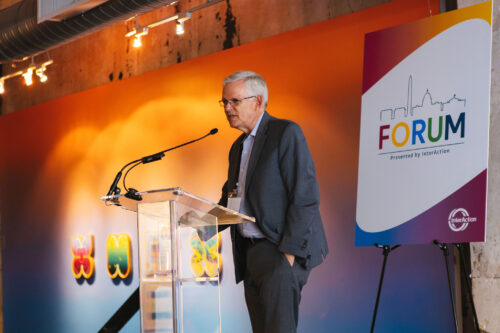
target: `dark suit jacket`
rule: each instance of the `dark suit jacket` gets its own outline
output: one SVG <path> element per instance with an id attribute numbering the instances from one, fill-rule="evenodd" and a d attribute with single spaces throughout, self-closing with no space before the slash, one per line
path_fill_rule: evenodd
<path id="1" fill-rule="evenodd" d="M 250 216 L 254 216 L 259 227 L 268 240 L 276 244 L 280 251 L 295 255 L 298 262 L 310 268 L 320 264 L 328 252 L 326 239 L 319 210 L 320 197 L 313 160 L 301 128 L 292 121 L 274 118 L 265 112 L 258 129 L 254 142 L 248 166 L 245 193 L 245 199 Z M 227 207 L 228 193 L 236 188 L 242 145 L 245 135 L 241 135 L 233 144 L 230 150 L 229 157 L 228 179 L 222 188 L 222 196 L 219 204 Z M 245 266 L 245 250 L 241 236 L 235 226 L 231 226 L 231 231 L 237 283 L 243 279 Z"/>

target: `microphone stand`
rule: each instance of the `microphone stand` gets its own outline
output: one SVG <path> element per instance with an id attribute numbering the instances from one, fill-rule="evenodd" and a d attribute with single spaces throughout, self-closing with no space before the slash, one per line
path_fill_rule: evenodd
<path id="1" fill-rule="evenodd" d="M 219 129 L 215 128 L 205 135 L 201 137 L 168 149 L 161 151 L 160 152 L 137 159 L 126 164 L 117 174 L 106 196 L 111 196 L 115 195 L 120 194 L 121 190 L 118 186 L 118 183 L 124 171 L 127 167 L 131 166 L 125 173 L 122 184 L 126 192 L 125 196 L 131 199 L 139 201 L 143 199 L 136 189 L 131 188 L 127 188 L 125 184 L 126 177 L 131 170 L 137 166 L 141 164 L 145 164 L 160 160 L 164 157 L 166 152 L 188 145 L 203 139 L 208 136 L 216 134 Z"/>

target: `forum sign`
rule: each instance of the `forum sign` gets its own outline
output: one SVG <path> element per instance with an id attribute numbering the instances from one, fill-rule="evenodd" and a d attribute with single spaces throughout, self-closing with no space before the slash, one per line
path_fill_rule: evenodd
<path id="1" fill-rule="evenodd" d="M 376 243 L 385 245 L 429 243 L 436 239 L 442 243 L 484 241 L 485 234 L 491 56 L 491 1 L 365 35 L 365 49 L 359 154 L 359 164 L 356 221 L 356 245 L 372 245 Z"/>

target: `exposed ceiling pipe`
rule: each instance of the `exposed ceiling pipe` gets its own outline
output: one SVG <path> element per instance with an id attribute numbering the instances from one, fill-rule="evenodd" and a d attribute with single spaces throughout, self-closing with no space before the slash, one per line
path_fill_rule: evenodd
<path id="1" fill-rule="evenodd" d="M 18 60 L 26 57 L 35 55 L 41 52 L 52 48 L 126 19 L 134 15 L 139 15 L 179 1 L 177 0 L 110 0 L 94 8 L 75 16 L 59 22 L 47 21 L 37 24 L 37 0 L 24 0 L 0 11 L 0 62 Z"/>

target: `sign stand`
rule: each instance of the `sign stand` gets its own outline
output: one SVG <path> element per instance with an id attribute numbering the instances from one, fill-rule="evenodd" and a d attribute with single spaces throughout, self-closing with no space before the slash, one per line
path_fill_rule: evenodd
<path id="1" fill-rule="evenodd" d="M 455 243 L 454 245 L 457 247 L 459 254 L 461 265 L 461 270 L 463 274 L 467 289 L 470 303 L 471 304 L 474 318 L 475 330 L 475 332 L 480 333 L 479 322 L 478 320 L 472 293 L 471 284 L 471 275 L 467 273 L 465 265 L 465 262 L 463 249 L 464 243 Z"/>
<path id="2" fill-rule="evenodd" d="M 374 246 L 381 249 L 384 257 L 377 293 L 376 301 L 372 318 L 370 333 L 374 332 L 375 323 L 377 314 L 380 297 L 385 271 L 388 256 L 390 252 L 401 246 L 401 245 L 390 246 L 388 245 L 380 245 L 375 242 Z M 461 264 L 461 271 L 464 277 L 466 283 L 467 291 L 472 308 L 474 318 L 475 332 L 480 333 L 479 325 L 471 288 L 471 276 L 466 272 L 463 248 L 464 244 L 462 243 L 454 243 L 458 250 Z M 455 302 L 453 296 L 448 259 L 449 259 L 449 248 L 447 244 L 434 240 L 433 243 L 439 247 L 443 253 L 446 268 L 450 299 L 453 315 L 455 326 L 455 332 L 458 333 L 458 326 Z"/>
<path id="3" fill-rule="evenodd" d="M 455 302 L 453 296 L 449 267 L 448 259 L 449 255 L 449 249 L 447 244 L 445 243 L 440 243 L 439 241 L 435 240 L 432 242 L 439 247 L 442 250 L 445 262 L 447 276 L 449 289 L 450 299 L 453 315 L 455 327 L 455 332 L 458 333 L 458 324 L 456 315 L 456 311 Z"/>
<path id="4" fill-rule="evenodd" d="M 375 306 L 373 314 L 371 328 L 370 332 L 373 333 L 374 329 L 375 323 L 378 307 L 380 296 L 383 281 L 384 277 L 386 264 L 389 253 L 399 247 L 400 245 L 391 246 L 387 245 L 380 245 L 376 243 L 375 242 L 374 246 L 383 250 L 383 254 L 384 258 L 380 277 L 377 294 Z"/>

